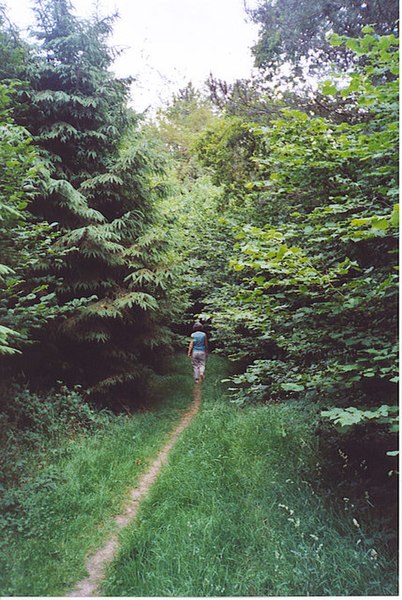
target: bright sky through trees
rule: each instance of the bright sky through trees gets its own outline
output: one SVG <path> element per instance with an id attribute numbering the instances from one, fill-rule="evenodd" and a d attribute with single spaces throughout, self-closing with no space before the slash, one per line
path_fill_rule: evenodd
<path id="1" fill-rule="evenodd" d="M 120 16 L 115 28 L 112 43 L 125 48 L 125 52 L 116 60 L 115 71 L 120 76 L 132 75 L 138 79 L 133 86 L 133 107 L 139 110 L 159 103 L 190 80 L 197 85 L 201 85 L 211 72 L 217 77 L 229 81 L 249 75 L 253 64 L 250 49 L 257 37 L 257 27 L 246 20 L 244 5 L 254 6 L 257 0 L 149 0 L 142 2 L 134 0 L 71 0 L 79 16 L 89 16 L 97 3 L 101 14 L 110 14 L 117 10 Z M 33 23 L 32 0 L 5 0 L 11 20 L 20 27 L 25 28 Z"/>

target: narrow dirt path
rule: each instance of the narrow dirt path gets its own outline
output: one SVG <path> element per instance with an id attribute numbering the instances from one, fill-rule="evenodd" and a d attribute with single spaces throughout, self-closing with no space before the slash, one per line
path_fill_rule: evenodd
<path id="1" fill-rule="evenodd" d="M 107 566 L 113 559 L 118 549 L 118 533 L 126 526 L 135 519 L 141 502 L 157 478 L 179 436 L 189 425 L 191 421 L 198 411 L 201 403 L 201 386 L 197 384 L 194 388 L 194 395 L 193 402 L 183 416 L 180 422 L 170 435 L 169 439 L 149 468 L 142 476 L 137 485 L 130 493 L 130 499 L 123 512 L 115 517 L 116 531 L 107 539 L 106 543 L 89 558 L 86 565 L 88 576 L 77 583 L 73 590 L 65 596 L 70 597 L 84 597 L 99 596 L 99 586 L 104 578 Z"/>

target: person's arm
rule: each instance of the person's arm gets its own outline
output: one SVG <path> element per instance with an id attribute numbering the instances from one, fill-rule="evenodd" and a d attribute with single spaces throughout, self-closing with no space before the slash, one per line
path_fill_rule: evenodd
<path id="1" fill-rule="evenodd" d="M 209 350 L 208 349 L 208 339 L 206 334 L 205 336 L 205 346 L 206 352 L 207 354 Z"/>
<path id="2" fill-rule="evenodd" d="M 187 356 L 190 357 L 191 357 L 192 353 L 193 346 L 194 344 L 193 340 L 191 340 L 189 346 Z"/>

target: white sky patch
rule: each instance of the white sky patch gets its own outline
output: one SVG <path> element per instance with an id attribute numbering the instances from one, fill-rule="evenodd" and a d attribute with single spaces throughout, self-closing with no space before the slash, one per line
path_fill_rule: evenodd
<path id="1" fill-rule="evenodd" d="M 229 81 L 250 76 L 253 66 L 253 59 L 250 49 L 257 40 L 257 26 L 248 21 L 244 9 L 244 0 L 98 0 L 71 0 L 78 16 L 89 17 L 97 3 L 102 16 L 118 11 L 120 17 L 115 25 L 111 44 L 125 48 L 124 53 L 115 61 L 114 70 L 118 76 L 134 76 L 136 81 L 132 88 L 132 106 L 139 111 L 151 106 L 157 106 L 190 81 L 200 88 L 211 72 L 215 77 Z M 10 19 L 22 29 L 34 23 L 31 0 L 5 0 Z M 246 4 L 251 7 L 256 6 L 257 0 L 246 0 Z"/>

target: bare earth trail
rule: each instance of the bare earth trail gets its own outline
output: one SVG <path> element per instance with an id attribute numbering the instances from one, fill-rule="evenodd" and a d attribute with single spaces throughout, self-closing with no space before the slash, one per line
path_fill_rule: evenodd
<path id="1" fill-rule="evenodd" d="M 116 531 L 107 539 L 106 543 L 89 558 L 86 565 L 88 576 L 77 583 L 73 590 L 65 596 L 70 597 L 82 597 L 99 596 L 99 587 L 105 575 L 106 568 L 113 559 L 118 549 L 118 535 L 121 530 L 134 520 L 137 514 L 140 504 L 157 478 L 180 434 L 187 428 L 199 409 L 201 402 L 201 385 L 195 385 L 193 401 L 189 408 L 184 414 L 180 422 L 170 435 L 169 439 L 149 468 L 141 477 L 136 487 L 129 492 L 130 499 L 123 512 L 115 517 Z"/>

